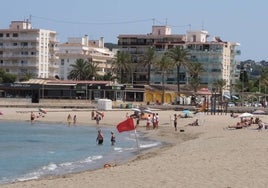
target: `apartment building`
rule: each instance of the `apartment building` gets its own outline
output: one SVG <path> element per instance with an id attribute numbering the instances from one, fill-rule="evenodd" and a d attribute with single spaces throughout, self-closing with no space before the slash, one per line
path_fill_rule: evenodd
<path id="1" fill-rule="evenodd" d="M 205 70 L 200 76 L 202 84 L 207 86 L 211 91 L 213 88 L 213 81 L 222 79 L 226 81 L 226 87 L 222 89 L 224 94 L 228 94 L 231 86 L 239 77 L 239 72 L 237 69 L 237 65 L 240 63 L 236 60 L 236 56 L 240 55 L 240 51 L 235 48 L 241 44 L 234 42 L 223 41 L 220 37 L 212 37 L 209 41 L 209 35 L 207 31 L 202 30 L 200 31 L 187 31 L 186 37 L 187 35 L 185 46 L 189 51 L 191 55 L 190 59 L 195 62 L 203 63 L 202 64 Z"/>
<path id="2" fill-rule="evenodd" d="M 59 78 L 62 80 L 68 80 L 68 76 L 70 71 L 72 67 L 70 65 L 75 63 L 77 59 L 82 59 L 87 60 L 90 58 L 93 62 L 97 64 L 99 69 L 98 73 L 99 75 L 103 75 L 111 69 L 112 59 L 113 61 L 114 56 L 114 52 L 110 51 L 109 49 L 104 47 L 104 38 L 102 37 L 98 40 L 89 40 L 88 34 L 83 37 L 70 37 L 66 43 L 59 44 L 58 46 L 59 50 L 57 53 L 57 55 L 59 59 Z"/>
<path id="3" fill-rule="evenodd" d="M 133 70 L 133 83 L 139 84 L 140 83 L 145 84 L 147 79 L 147 67 L 143 66 L 139 66 L 138 62 L 140 58 L 148 48 L 154 47 L 158 51 L 162 53 L 175 46 L 182 46 L 190 51 L 190 59 L 193 61 L 202 63 L 205 71 L 200 74 L 201 84 L 211 89 L 214 81 L 218 79 L 225 79 L 228 86 L 233 83 L 238 76 L 236 69 L 237 60 L 234 58 L 241 53 L 235 48 L 239 45 L 238 43 L 222 41 L 219 37 L 213 37 L 210 40 L 208 32 L 203 30 L 197 31 L 189 31 L 185 34 L 172 34 L 170 26 L 152 26 L 152 32 L 148 34 L 140 34 L 118 35 L 118 41 L 119 51 L 128 52 L 132 57 L 133 63 L 137 65 Z M 166 75 L 165 84 L 177 84 L 177 73 L 179 76 L 181 84 L 186 84 L 189 77 L 183 68 L 179 74 L 176 69 L 168 71 Z M 161 74 L 153 69 L 155 68 L 152 65 L 151 70 L 151 78 L 150 83 L 155 84 L 161 84 Z M 228 87 L 223 90 L 228 93 Z"/>
<path id="4" fill-rule="evenodd" d="M 131 55 L 134 67 L 133 68 L 132 78 L 134 84 L 146 84 L 148 79 L 147 76 L 147 67 L 140 64 L 142 55 L 145 53 L 148 48 L 154 47 L 157 52 L 163 52 L 177 45 L 182 45 L 185 43 L 186 37 L 185 35 L 173 34 L 171 32 L 171 28 L 167 26 L 152 26 L 152 33 L 144 34 L 130 34 L 126 35 L 122 34 L 118 36 L 118 50 L 122 52 L 126 52 Z M 150 83 L 160 83 L 161 78 L 160 80 L 161 74 L 154 71 L 154 67 L 152 65 L 151 70 L 151 78 Z M 176 74 L 175 70 L 174 71 L 170 71 L 166 74 L 167 80 L 166 78 L 166 83 L 175 84 L 176 80 Z"/>
<path id="5" fill-rule="evenodd" d="M 27 21 L 12 21 L 8 29 L 0 29 L 0 68 L 2 68 L 7 72 L 17 75 L 19 80 L 27 75 L 31 75 L 32 78 L 54 78 L 57 74 L 58 66 L 56 60 L 55 52 L 57 43 L 56 36 L 56 32 L 54 31 L 43 29 L 37 29 L 33 28 L 30 21 L 26 20 Z"/>

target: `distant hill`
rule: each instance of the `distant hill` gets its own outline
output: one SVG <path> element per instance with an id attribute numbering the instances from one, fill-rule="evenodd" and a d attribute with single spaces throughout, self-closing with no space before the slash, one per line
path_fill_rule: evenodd
<path id="1" fill-rule="evenodd" d="M 115 49 L 119 48 L 118 47 L 118 45 L 113 43 L 104 43 L 104 46 L 110 50 Z"/>

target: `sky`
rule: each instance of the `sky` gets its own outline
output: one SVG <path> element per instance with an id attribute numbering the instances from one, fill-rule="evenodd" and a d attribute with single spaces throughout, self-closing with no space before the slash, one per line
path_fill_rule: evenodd
<path id="1" fill-rule="evenodd" d="M 33 28 L 46 29 L 56 31 L 59 42 L 63 43 L 67 41 L 68 37 L 81 37 L 87 34 L 91 40 L 97 40 L 103 37 L 105 42 L 117 43 L 117 37 L 121 34 L 146 34 L 152 32 L 152 25 L 166 25 L 170 26 L 172 30 L 172 34 L 185 34 L 189 30 L 206 30 L 211 37 L 218 36 L 224 41 L 236 42 L 241 45 L 236 49 L 241 50 L 241 55 L 236 58 L 241 61 L 250 59 L 255 61 L 268 60 L 268 36 L 268 21 L 267 0 L 185 0 L 167 0 L 163 1 L 153 0 L 72 0 L 13 0 L 11 1 L 4 1 L 1 3 L 0 20 L 0 28 L 4 29 L 8 28 L 11 21 L 22 21 L 30 18 Z"/>

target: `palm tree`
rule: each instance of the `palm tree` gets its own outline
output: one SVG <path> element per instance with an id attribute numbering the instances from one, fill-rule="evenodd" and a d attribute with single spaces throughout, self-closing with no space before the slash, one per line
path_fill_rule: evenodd
<path id="1" fill-rule="evenodd" d="M 198 62 L 191 62 L 193 63 L 189 63 L 188 67 L 186 68 L 188 68 L 188 72 L 190 76 L 190 78 L 189 83 L 192 89 L 196 92 L 198 88 L 200 85 L 200 79 L 199 77 L 200 73 L 205 71 L 204 67 L 202 66 L 204 65 Z"/>
<path id="2" fill-rule="evenodd" d="M 128 53 L 124 52 L 117 51 L 116 57 L 112 64 L 112 68 L 114 72 L 115 72 L 121 83 L 123 83 L 127 82 L 127 72 L 128 74 L 131 70 L 131 57 Z"/>
<path id="3" fill-rule="evenodd" d="M 180 92 L 180 77 L 179 75 L 181 66 L 182 67 L 187 67 L 189 62 L 188 56 L 189 58 L 189 52 L 181 46 L 177 46 L 174 48 L 172 48 L 167 51 L 167 56 L 176 64 L 177 68 L 177 80 L 178 92 Z"/>
<path id="4" fill-rule="evenodd" d="M 87 67 L 86 73 L 87 75 L 87 79 L 91 80 L 95 79 L 98 80 L 100 76 L 98 75 L 98 71 L 99 69 L 98 64 L 94 63 L 90 57 L 87 62 L 88 66 Z"/>
<path id="5" fill-rule="evenodd" d="M 72 69 L 69 73 L 68 79 L 78 80 L 90 80 L 94 78 L 98 78 L 99 75 L 97 73 L 98 69 L 98 65 L 93 62 L 92 59 L 89 58 L 89 59 L 85 61 L 84 59 L 77 59 L 75 63 L 70 65 Z"/>
<path id="6" fill-rule="evenodd" d="M 73 69 L 69 72 L 68 78 L 74 80 L 86 80 L 87 76 L 86 71 L 88 68 L 88 63 L 82 59 L 77 59 L 75 63 L 76 64 L 72 64 L 69 66 Z"/>
<path id="7" fill-rule="evenodd" d="M 164 82 L 165 74 L 168 70 L 173 68 L 174 66 L 174 64 L 169 57 L 165 54 L 163 55 L 161 55 L 158 60 L 154 63 L 155 67 L 159 69 L 161 73 L 162 91 L 162 96 L 161 100 L 162 104 L 165 102 L 164 99 L 165 92 L 164 87 Z"/>
<path id="8" fill-rule="evenodd" d="M 265 90 L 265 95 L 266 93 L 266 88 L 268 85 L 268 69 L 266 68 L 265 68 L 261 70 L 261 72 L 259 80 L 259 84 L 260 86 L 264 86 Z"/>
<path id="9" fill-rule="evenodd" d="M 147 85 L 150 85 L 151 71 L 151 66 L 154 62 L 156 60 L 156 56 L 155 49 L 154 47 L 150 47 L 150 49 L 149 47 L 143 56 L 142 59 L 141 58 L 143 64 L 146 66 L 147 66 Z"/>
<path id="10" fill-rule="evenodd" d="M 27 81 L 33 78 L 34 78 L 34 74 L 29 72 L 26 72 L 22 78 L 20 78 L 20 81 Z"/>
<path id="11" fill-rule="evenodd" d="M 225 87 L 227 83 L 226 80 L 222 79 L 217 79 L 219 80 L 215 80 L 213 83 L 213 85 L 217 92 L 219 92 L 219 93 L 221 97 L 222 100 L 223 87 L 224 88 Z"/>

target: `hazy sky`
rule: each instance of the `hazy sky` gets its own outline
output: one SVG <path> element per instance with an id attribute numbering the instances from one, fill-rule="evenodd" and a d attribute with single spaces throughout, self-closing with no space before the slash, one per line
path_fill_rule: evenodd
<path id="1" fill-rule="evenodd" d="M 171 26 L 173 34 L 185 34 L 188 29 L 199 30 L 203 29 L 208 31 L 211 36 L 220 36 L 222 40 L 240 43 L 241 56 L 238 56 L 238 60 L 244 60 L 251 59 L 257 61 L 268 60 L 268 22 L 268 0 L 227 0 L 167 0 L 163 1 L 155 0 L 75 0 L 16 0 L 8 1 L 6 0 L 1 2 L 0 21 L 0 28 L 8 28 L 11 21 L 28 19 L 31 15 L 32 26 L 35 28 L 48 29 L 56 31 L 60 42 L 66 42 L 68 37 L 80 37 L 88 34 L 89 38 L 95 40 L 104 37 L 105 42 L 110 42 L 117 43 L 117 36 L 120 34 L 143 34 L 150 33 L 153 22 L 156 25 L 167 25 Z"/>

